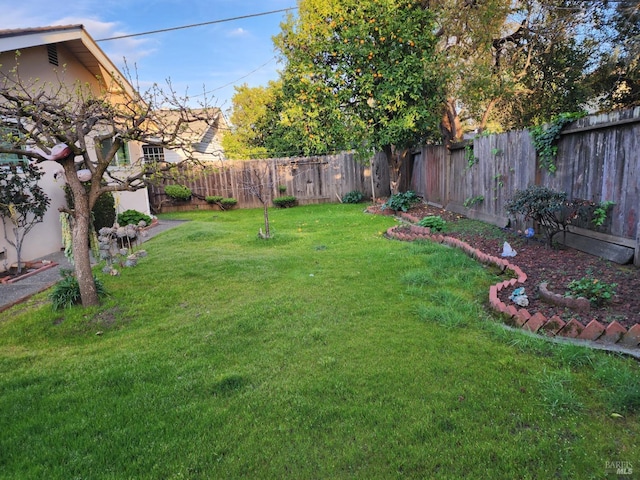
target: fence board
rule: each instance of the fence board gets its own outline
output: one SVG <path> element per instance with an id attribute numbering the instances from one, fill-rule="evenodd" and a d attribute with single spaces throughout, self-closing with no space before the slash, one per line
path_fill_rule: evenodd
<path id="1" fill-rule="evenodd" d="M 268 174 L 264 181 L 269 187 L 270 198 L 280 195 L 278 186 L 282 185 L 286 186 L 285 195 L 295 195 L 300 204 L 317 203 L 338 201 L 348 192 L 358 190 L 370 199 L 373 189 L 376 196 L 388 196 L 389 180 L 388 169 L 384 155 L 377 155 L 373 160 L 373 180 L 371 167 L 357 161 L 351 152 L 323 157 L 283 158 L 277 159 L 217 162 L 203 168 L 191 167 L 180 171 L 180 181 L 167 181 L 162 184 L 149 186 L 149 193 L 152 209 L 156 212 L 168 211 L 182 208 L 182 204 L 173 201 L 164 194 L 164 185 L 171 183 L 180 183 L 192 189 L 193 196 L 188 205 L 192 208 L 213 208 L 206 203 L 205 197 L 216 195 L 236 198 L 241 208 L 256 208 L 262 206 L 258 198 L 251 194 L 246 184 L 255 169 L 260 169 L 267 165 Z"/>

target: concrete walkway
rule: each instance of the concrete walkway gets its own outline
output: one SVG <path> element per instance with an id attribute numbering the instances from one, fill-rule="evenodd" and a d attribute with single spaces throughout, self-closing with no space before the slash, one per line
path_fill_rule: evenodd
<path id="1" fill-rule="evenodd" d="M 63 252 L 56 252 L 35 260 L 44 260 L 58 264 L 56 266 L 42 270 L 30 276 L 21 279 L 11 284 L 0 284 L 0 319 L 5 314 L 1 313 L 9 308 L 26 300 L 35 294 L 44 291 L 51 287 L 61 279 L 60 269 L 73 269 L 73 265 L 68 261 Z M 146 230 L 147 235 L 141 238 L 144 243 L 160 233 L 184 223 L 183 221 L 163 220 Z"/>

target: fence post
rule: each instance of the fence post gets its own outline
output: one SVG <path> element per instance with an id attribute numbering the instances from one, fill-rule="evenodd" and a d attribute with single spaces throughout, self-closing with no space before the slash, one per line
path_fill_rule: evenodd
<path id="1" fill-rule="evenodd" d="M 638 222 L 638 226 L 636 228 L 636 246 L 635 251 L 633 255 L 633 263 L 636 267 L 640 267 L 640 222 Z"/>

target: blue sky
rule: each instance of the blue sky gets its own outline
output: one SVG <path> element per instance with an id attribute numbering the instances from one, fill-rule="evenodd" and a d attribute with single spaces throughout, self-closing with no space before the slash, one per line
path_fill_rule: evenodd
<path id="1" fill-rule="evenodd" d="M 226 110 L 231 106 L 234 85 L 246 83 L 251 86 L 266 85 L 268 81 L 277 78 L 278 66 L 271 37 L 280 32 L 280 23 L 285 17 L 285 12 L 270 15 L 124 39 L 97 43 L 122 71 L 125 57 L 129 67 L 134 66 L 142 90 L 154 82 L 164 85 L 168 77 L 179 94 L 201 94 L 204 88 L 216 97 L 216 105 Z M 0 29 L 6 29 L 76 24 L 82 23 L 95 40 L 116 36 L 200 23 L 294 7 L 297 0 L 263 0 L 259 1 L 241 0 L 153 0 L 149 1 L 129 0 L 38 0 L 16 1 L 0 0 Z"/>

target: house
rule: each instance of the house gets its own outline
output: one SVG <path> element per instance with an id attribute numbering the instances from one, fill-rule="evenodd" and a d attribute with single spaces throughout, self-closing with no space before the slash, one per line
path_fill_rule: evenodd
<path id="1" fill-rule="evenodd" d="M 19 75 L 21 79 L 37 78 L 43 81 L 57 82 L 61 80 L 70 86 L 79 81 L 97 89 L 123 89 L 130 97 L 134 89 L 81 25 L 71 25 L 11 30 L 0 30 L 0 73 L 7 74 L 19 63 Z M 21 257 L 25 261 L 33 260 L 60 250 L 62 246 L 58 207 L 66 205 L 63 183 L 55 178 L 60 165 L 48 161 L 40 164 L 45 173 L 40 183 L 52 201 L 43 222 L 35 226 L 25 239 Z M 150 215 L 148 196 L 145 188 L 134 192 L 114 192 L 118 211 L 134 209 Z M 119 152 L 110 170 L 125 169 L 134 161 L 144 158 L 145 146 L 135 142 L 128 142 Z M 6 240 L 0 230 L 0 272 L 7 270 L 17 259 L 15 250 Z M 16 155 L 0 154 L 0 169 L 4 163 L 19 161 Z M 9 221 L 0 217 L 0 221 Z M 16 51 L 20 52 L 18 59 Z"/>
<path id="2" fill-rule="evenodd" d="M 208 118 L 192 122 L 187 125 L 188 131 L 185 132 L 185 140 L 190 141 L 191 153 L 190 157 L 201 163 L 225 160 L 224 150 L 222 146 L 222 139 L 224 131 L 229 129 L 228 124 L 221 110 L 217 108 L 212 108 L 208 114 Z M 178 150 L 169 151 L 165 149 L 152 151 L 152 146 L 145 150 L 145 157 L 175 163 L 185 160 L 186 156 Z M 165 118 L 169 123 L 177 121 L 175 117 L 180 113 L 170 110 L 161 112 L 161 116 Z M 203 109 L 192 109 L 190 113 L 197 116 L 205 113 Z M 153 153 L 157 156 L 152 157 Z"/>

